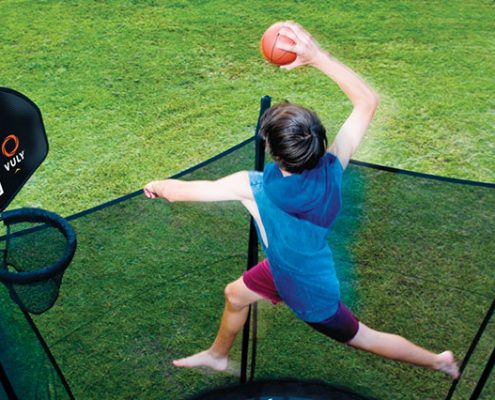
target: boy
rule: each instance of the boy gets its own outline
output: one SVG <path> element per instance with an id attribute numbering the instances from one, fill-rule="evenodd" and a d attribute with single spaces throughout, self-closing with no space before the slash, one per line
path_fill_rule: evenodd
<path id="1" fill-rule="evenodd" d="M 326 239 L 330 228 L 340 208 L 340 189 L 342 174 L 361 141 L 371 122 L 378 104 L 378 96 L 358 75 L 325 52 L 300 25 L 290 21 L 284 23 L 280 34 L 292 39 L 293 45 L 280 44 L 278 48 L 296 53 L 298 58 L 292 63 L 282 67 L 289 70 L 304 65 L 312 65 L 338 84 L 353 104 L 353 110 L 339 131 L 332 145 L 328 149 L 325 129 L 314 112 L 293 104 L 282 104 L 272 107 L 263 115 L 260 132 L 266 140 L 267 147 L 274 162 L 268 165 L 263 173 L 242 171 L 215 181 L 199 181 L 187 182 L 176 180 L 152 181 L 143 188 L 147 198 L 163 198 L 169 201 L 241 201 L 255 219 L 259 237 L 267 258 L 225 288 L 226 303 L 218 335 L 209 350 L 173 362 L 176 367 L 207 366 L 220 371 L 227 368 L 229 350 L 247 318 L 248 306 L 258 300 L 284 301 L 297 316 L 315 329 L 340 342 L 388 358 L 444 372 L 454 379 L 459 378 L 459 371 L 451 351 L 435 354 L 420 347 L 400 336 L 373 330 L 357 319 L 340 300 L 339 282 L 336 277 L 332 254 Z"/>

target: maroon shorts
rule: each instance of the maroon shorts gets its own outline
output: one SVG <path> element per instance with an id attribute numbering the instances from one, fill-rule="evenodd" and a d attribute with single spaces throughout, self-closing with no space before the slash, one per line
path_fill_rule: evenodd
<path id="1" fill-rule="evenodd" d="M 275 286 L 273 278 L 268 261 L 266 258 L 247 271 L 243 272 L 243 280 L 246 286 L 251 290 L 269 300 L 274 304 L 276 304 L 282 301 Z"/>
<path id="2" fill-rule="evenodd" d="M 325 320 L 317 323 L 309 322 L 305 322 L 316 330 L 340 342 L 349 342 L 356 334 L 359 327 L 359 321 L 343 303 L 339 301 L 337 312 Z M 246 286 L 251 290 L 257 293 L 274 304 L 281 302 L 282 300 L 277 291 L 269 265 L 268 260 L 264 259 L 254 267 L 243 273 L 243 280 Z"/>

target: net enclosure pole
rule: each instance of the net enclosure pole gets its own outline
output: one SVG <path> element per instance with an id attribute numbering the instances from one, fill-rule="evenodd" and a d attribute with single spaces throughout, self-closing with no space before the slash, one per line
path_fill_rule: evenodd
<path id="1" fill-rule="evenodd" d="M 468 363 L 470 358 L 474 352 L 481 338 L 493 315 L 495 308 L 495 299 L 494 299 L 485 316 L 464 358 L 460 368 L 461 377 L 453 381 L 446 398 L 446 400 L 451 400 L 454 393 L 459 382 L 462 377 L 462 373 L 466 367 Z M 482 383 L 483 384 L 482 379 L 486 372 L 488 372 L 485 381 L 487 379 L 491 369 L 493 366 L 493 359 L 494 355 L 493 352 L 478 384 L 477 387 Z M 476 399 L 477 397 L 471 397 L 471 399 Z M 476 394 L 473 392 L 473 396 Z M 480 389 L 481 392 L 482 385 Z"/>
<path id="2" fill-rule="evenodd" d="M 0 363 L 0 381 L 3 389 L 6 395 L 8 400 L 18 400 L 18 398 L 9 380 L 1 362 Z"/>
<path id="3" fill-rule="evenodd" d="M 251 324 L 251 320 L 253 320 L 253 334 L 250 381 L 254 379 L 256 344 L 256 326 L 257 308 L 255 303 L 253 306 L 249 306 L 247 319 L 243 329 L 240 382 L 247 383 L 248 356 L 249 346 L 249 339 Z M 264 167 L 264 160 L 265 146 L 264 141 L 259 134 L 261 118 L 263 114 L 271 105 L 271 96 L 262 96 L 260 103 L 260 109 L 255 134 L 255 163 L 254 167 L 256 171 L 262 171 Z M 250 223 L 247 262 L 247 268 L 248 270 L 257 264 L 258 260 L 258 241 L 255 224 L 251 216 Z M 253 313 L 253 318 L 250 317 Z"/>
<path id="4" fill-rule="evenodd" d="M 485 367 L 483 372 L 470 398 L 470 400 L 477 400 L 480 396 L 483 389 L 490 375 L 494 365 L 495 361 L 495 347 L 494 347 L 488 362 Z"/>
<path id="5" fill-rule="evenodd" d="M 48 346 L 48 345 L 31 317 L 28 310 L 23 306 L 20 300 L 16 300 L 17 294 L 13 292 L 14 301 L 23 315 L 30 329 L 34 334 L 40 346 L 59 380 L 64 389 L 66 394 L 70 400 L 76 400 L 69 385 L 63 373 L 54 356 Z M 9 397 L 9 400 L 16 400 L 18 399 L 7 377 L 8 386 L 4 386 L 8 395 L 10 395 L 9 386 L 12 390 L 13 397 Z M 1 383 L 5 382 L 0 378 Z M 0 369 L 3 367 L 0 363 Z M 2 373 L 0 370 L 0 377 Z"/>

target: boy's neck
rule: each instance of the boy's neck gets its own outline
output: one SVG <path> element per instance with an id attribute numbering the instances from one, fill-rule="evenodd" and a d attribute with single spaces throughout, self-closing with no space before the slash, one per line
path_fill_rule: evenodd
<path id="1" fill-rule="evenodd" d="M 293 174 L 281 168 L 279 168 L 281 172 L 284 177 L 292 175 Z"/>

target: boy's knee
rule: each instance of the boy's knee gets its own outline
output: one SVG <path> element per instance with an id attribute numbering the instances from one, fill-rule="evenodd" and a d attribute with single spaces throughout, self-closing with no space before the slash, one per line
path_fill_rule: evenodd
<path id="1" fill-rule="evenodd" d="M 239 292 L 237 288 L 236 287 L 236 282 L 231 282 L 225 287 L 224 292 L 225 298 L 228 303 L 235 308 L 242 308 L 245 306 L 242 301 L 241 297 L 239 296 Z"/>

